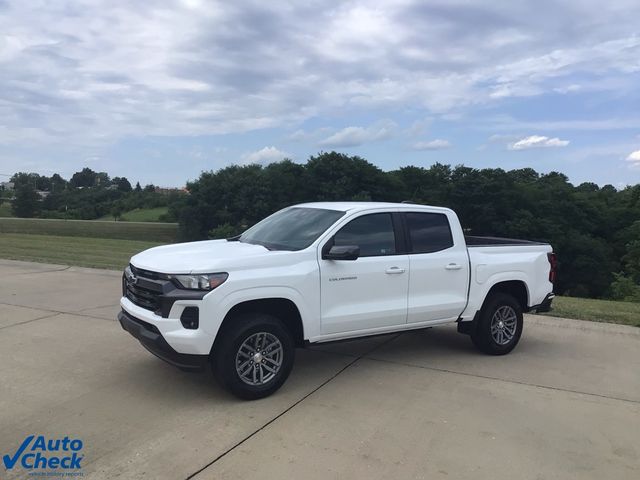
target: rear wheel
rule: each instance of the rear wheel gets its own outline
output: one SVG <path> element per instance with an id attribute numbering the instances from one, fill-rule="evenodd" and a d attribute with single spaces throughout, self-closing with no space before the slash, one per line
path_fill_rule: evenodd
<path id="1" fill-rule="evenodd" d="M 493 355 L 504 355 L 513 350 L 518 343 L 522 333 L 523 325 L 523 315 L 522 308 L 516 299 L 507 294 L 497 293 L 489 298 L 481 311 L 475 327 L 471 333 L 471 338 L 475 346 L 482 352 Z"/>
<path id="2" fill-rule="evenodd" d="M 216 344 L 213 356 L 213 371 L 218 382 L 236 396 L 243 399 L 258 399 L 270 395 L 280 388 L 289 375 L 293 365 L 295 352 L 294 343 L 290 332 L 276 317 L 264 314 L 246 314 L 230 320 L 229 326 L 220 332 L 221 338 Z"/>

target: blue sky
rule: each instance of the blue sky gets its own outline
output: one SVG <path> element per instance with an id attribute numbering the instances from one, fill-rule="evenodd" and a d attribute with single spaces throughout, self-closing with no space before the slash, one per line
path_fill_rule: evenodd
<path id="1" fill-rule="evenodd" d="M 209 2 L 198 0 L 168 1 L 28 1 L 0 0 L 0 174 L 27 171 L 67 176 L 85 166 L 144 183 L 178 187 L 201 172 L 233 164 L 266 163 L 287 157 L 300 162 L 324 149 L 360 155 L 386 170 L 409 164 L 427 166 L 436 162 L 508 169 L 530 167 L 542 172 L 554 170 L 566 173 L 574 184 L 588 181 L 620 187 L 640 182 L 640 4 L 637 0 L 514 1 L 424 0 L 309 2 L 261 1 Z"/>

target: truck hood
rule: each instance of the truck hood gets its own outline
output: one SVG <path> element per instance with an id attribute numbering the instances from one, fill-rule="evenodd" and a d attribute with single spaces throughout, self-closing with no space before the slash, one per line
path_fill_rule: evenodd
<path id="1" fill-rule="evenodd" d="M 263 246 L 233 241 L 229 242 L 225 239 L 195 242 L 182 243 L 156 247 L 146 250 L 132 257 L 131 262 L 135 267 L 155 272 L 171 274 L 206 273 L 213 273 L 224 270 L 238 263 L 244 263 L 248 258 L 257 260 L 257 258 L 283 252 L 271 252 Z"/>

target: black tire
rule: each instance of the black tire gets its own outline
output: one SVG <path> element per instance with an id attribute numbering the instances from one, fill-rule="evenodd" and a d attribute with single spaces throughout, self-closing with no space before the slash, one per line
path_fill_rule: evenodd
<path id="1" fill-rule="evenodd" d="M 495 293 L 486 301 L 481 310 L 477 323 L 471 333 L 471 340 L 480 351 L 492 355 L 503 355 L 512 351 L 518 343 L 523 329 L 523 316 L 522 307 L 515 298 L 510 295 L 502 293 Z M 509 320 L 509 326 L 513 325 L 515 329 L 506 327 L 508 321 L 499 321 L 507 318 L 511 319 L 515 315 L 515 321 Z M 492 326 L 495 332 L 492 334 Z"/>
<path id="2" fill-rule="evenodd" d="M 226 327 L 221 330 L 219 341 L 216 341 L 212 355 L 212 368 L 216 379 L 220 384 L 234 395 L 242 399 L 251 400 L 267 397 L 280 388 L 289 376 L 294 363 L 295 349 L 294 343 L 291 333 L 279 319 L 270 315 L 257 313 L 240 315 L 230 320 Z M 238 352 L 246 341 L 257 340 L 259 350 L 261 338 L 265 344 L 270 339 L 272 345 L 275 337 L 282 349 L 280 358 L 274 352 L 275 360 L 280 360 L 280 365 L 277 369 L 273 363 L 267 363 L 266 355 L 260 362 L 255 362 L 255 357 L 248 353 L 247 346 L 243 347 L 243 353 Z M 246 361 L 250 361 L 249 365 L 250 369 L 245 375 L 252 376 L 255 368 L 256 373 L 261 371 L 266 375 L 264 383 L 254 384 L 247 383 L 251 378 L 244 380 L 236 368 L 244 365 L 243 371 L 247 369 Z M 278 373 L 271 373 L 265 368 L 273 368 Z M 259 373 L 252 379 L 260 381 Z M 277 352 L 277 343 L 272 351 Z"/>

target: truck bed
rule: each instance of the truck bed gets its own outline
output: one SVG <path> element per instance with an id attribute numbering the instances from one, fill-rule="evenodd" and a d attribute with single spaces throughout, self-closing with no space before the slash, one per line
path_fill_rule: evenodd
<path id="1" fill-rule="evenodd" d="M 465 240 L 467 247 L 480 247 L 503 246 L 522 246 L 543 245 L 547 245 L 547 243 L 532 241 L 499 237 L 483 236 L 469 236 L 465 235 Z"/>

